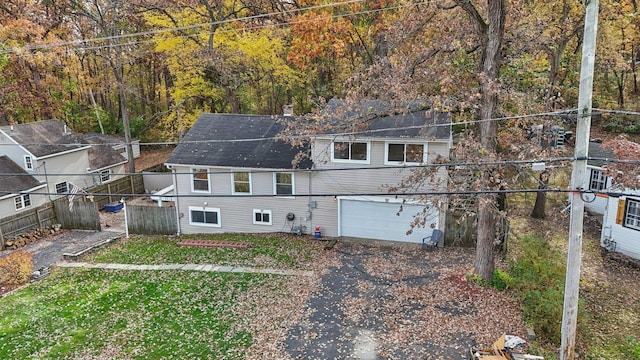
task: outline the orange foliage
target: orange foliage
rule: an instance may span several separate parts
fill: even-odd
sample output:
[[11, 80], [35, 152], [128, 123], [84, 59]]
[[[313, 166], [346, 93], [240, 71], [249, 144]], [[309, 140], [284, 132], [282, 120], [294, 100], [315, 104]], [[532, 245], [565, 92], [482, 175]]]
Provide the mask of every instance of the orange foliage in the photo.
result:
[[16, 251], [0, 259], [0, 285], [19, 285], [28, 282], [33, 270], [34, 263], [31, 253], [24, 251]]

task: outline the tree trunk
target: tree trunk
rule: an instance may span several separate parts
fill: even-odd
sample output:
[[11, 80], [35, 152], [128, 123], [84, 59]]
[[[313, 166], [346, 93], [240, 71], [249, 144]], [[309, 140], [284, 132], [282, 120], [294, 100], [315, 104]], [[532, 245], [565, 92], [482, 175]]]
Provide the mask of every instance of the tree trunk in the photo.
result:
[[116, 61], [115, 63], [114, 74], [117, 80], [120, 108], [125, 136], [125, 140], [127, 152], [128, 166], [128, 173], [135, 173], [135, 166], [131, 141], [131, 137], [129, 117], [127, 106], [126, 95], [124, 83], [124, 71], [119, 48], [115, 48], [115, 57]]
[[[531, 214], [531, 217], [539, 219], [543, 219], [546, 218], [545, 210], [546, 204], [546, 192], [542, 191], [539, 191], [536, 196], [536, 198], [533, 210]], [[548, 188], [549, 176], [549, 170], [545, 170], [539, 175], [539, 179], [538, 190], [545, 190]]]

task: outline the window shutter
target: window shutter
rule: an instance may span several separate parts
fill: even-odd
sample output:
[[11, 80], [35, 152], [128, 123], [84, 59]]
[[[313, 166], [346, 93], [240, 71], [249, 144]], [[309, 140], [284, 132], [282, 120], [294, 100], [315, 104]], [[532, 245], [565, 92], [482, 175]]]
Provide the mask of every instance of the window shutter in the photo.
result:
[[619, 198], [618, 201], [618, 205], [616, 217], [616, 224], [620, 225], [624, 224], [623, 223], [625, 208], [625, 203], [626, 203], [625, 199]]

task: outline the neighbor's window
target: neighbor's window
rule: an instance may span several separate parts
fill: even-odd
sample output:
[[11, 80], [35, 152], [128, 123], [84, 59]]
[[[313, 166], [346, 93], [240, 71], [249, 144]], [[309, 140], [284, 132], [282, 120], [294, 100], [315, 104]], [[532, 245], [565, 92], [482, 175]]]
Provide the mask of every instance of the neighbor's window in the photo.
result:
[[589, 189], [597, 191], [606, 189], [607, 178], [604, 174], [602, 170], [592, 169], [590, 178]]
[[56, 193], [61, 194], [67, 193], [69, 188], [67, 182], [61, 182], [63, 183], [59, 183], [55, 184]]
[[424, 160], [424, 144], [388, 143], [386, 148], [387, 152], [386, 163], [422, 163]]
[[627, 199], [627, 207], [625, 212], [625, 216], [624, 225], [627, 227], [635, 229], [640, 231], [640, 201], [630, 200], [632, 199]]
[[275, 173], [274, 175], [275, 179], [274, 184], [275, 182], [275, 195], [293, 195], [294, 193], [293, 173]]
[[272, 225], [272, 214], [271, 210], [253, 209], [253, 224], [268, 225]]
[[233, 178], [233, 194], [251, 194], [251, 178], [250, 173], [242, 172], [232, 174]]
[[30, 194], [24, 194], [18, 196], [14, 198], [15, 205], [15, 209], [18, 210], [31, 206]]
[[369, 143], [365, 142], [334, 142], [332, 150], [332, 160], [339, 162], [351, 161], [358, 162], [367, 162], [369, 159], [368, 152], [369, 154]]
[[100, 172], [100, 178], [101, 182], [106, 182], [111, 180], [111, 171], [112, 170], [108, 169]]
[[191, 225], [204, 226], [221, 227], [220, 208], [194, 207], [189, 206], [189, 220]]
[[208, 169], [192, 169], [192, 191], [197, 192], [209, 192], [210, 187]]
[[24, 158], [25, 169], [30, 170], [34, 169], [33, 168], [33, 161], [31, 156], [25, 155]]

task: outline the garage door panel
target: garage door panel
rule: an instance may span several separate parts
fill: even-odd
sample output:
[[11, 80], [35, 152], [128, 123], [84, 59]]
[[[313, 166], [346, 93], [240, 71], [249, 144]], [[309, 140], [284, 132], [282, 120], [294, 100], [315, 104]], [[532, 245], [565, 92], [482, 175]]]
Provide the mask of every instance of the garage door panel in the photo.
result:
[[[417, 228], [411, 235], [406, 235], [416, 214], [423, 212], [423, 206], [402, 204], [402, 211], [400, 211], [401, 204], [370, 201], [348, 200], [342, 199], [340, 204], [341, 236], [406, 242], [421, 243], [422, 238], [430, 234], [432, 229]], [[430, 214], [429, 218], [433, 217], [434, 221], [438, 218], [434, 214]]]

